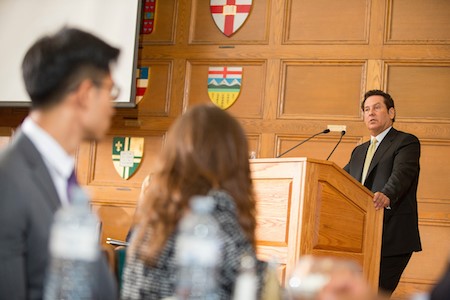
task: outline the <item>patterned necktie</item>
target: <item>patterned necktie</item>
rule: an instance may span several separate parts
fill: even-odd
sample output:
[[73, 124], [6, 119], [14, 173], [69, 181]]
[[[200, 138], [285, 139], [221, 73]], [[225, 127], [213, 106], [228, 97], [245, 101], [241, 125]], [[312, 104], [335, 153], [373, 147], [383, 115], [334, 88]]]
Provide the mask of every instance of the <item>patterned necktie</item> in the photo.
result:
[[361, 182], [362, 183], [364, 184], [371, 161], [376, 150], [377, 140], [376, 138], [373, 138], [367, 152], [364, 164], [363, 171], [362, 175]]
[[72, 203], [72, 189], [77, 186], [78, 186], [77, 178], [76, 177], [74, 169], [71, 174], [67, 180], [67, 196], [70, 204], [71, 201]]

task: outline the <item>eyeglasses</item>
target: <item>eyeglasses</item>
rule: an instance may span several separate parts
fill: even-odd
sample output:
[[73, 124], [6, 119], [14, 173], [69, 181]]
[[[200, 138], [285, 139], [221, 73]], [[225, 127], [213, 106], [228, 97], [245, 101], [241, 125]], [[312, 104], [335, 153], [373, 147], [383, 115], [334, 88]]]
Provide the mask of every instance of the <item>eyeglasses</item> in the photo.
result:
[[114, 100], [115, 100], [119, 97], [120, 93], [120, 87], [115, 84], [111, 87], [110, 94], [111, 98]]
[[110, 88], [102, 84], [97, 86], [100, 89], [109, 89], [109, 93], [112, 100], [116, 100], [119, 97], [120, 93], [120, 87], [115, 84], [111, 87]]

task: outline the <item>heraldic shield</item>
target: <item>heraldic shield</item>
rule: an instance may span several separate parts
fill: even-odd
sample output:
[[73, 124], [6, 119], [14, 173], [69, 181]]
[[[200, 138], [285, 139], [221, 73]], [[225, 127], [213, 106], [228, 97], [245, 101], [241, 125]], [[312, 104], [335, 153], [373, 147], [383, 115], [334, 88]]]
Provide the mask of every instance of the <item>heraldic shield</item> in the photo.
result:
[[153, 31], [155, 23], [156, 5], [156, 0], [145, 0], [144, 3], [142, 19], [141, 30], [141, 34], [151, 34]]
[[138, 137], [114, 137], [112, 144], [112, 160], [115, 168], [117, 172], [123, 179], [127, 179], [135, 173], [139, 166], [142, 160], [143, 155], [144, 143], [144, 138]]
[[224, 110], [228, 108], [235, 102], [238, 97], [240, 93], [241, 88], [242, 72], [242, 67], [209, 67], [208, 74], [208, 93], [209, 97], [213, 103], [219, 107]]
[[237, 31], [244, 23], [249, 15], [251, 8], [252, 4], [252, 0], [210, 0], [210, 9], [213, 19], [215, 23], [222, 33], [229, 37]]
[[137, 68], [136, 77], [136, 104], [137, 104], [141, 101], [144, 96], [148, 86], [150, 73], [150, 67], [148, 67], [142, 66], [144, 67], [139, 67]]

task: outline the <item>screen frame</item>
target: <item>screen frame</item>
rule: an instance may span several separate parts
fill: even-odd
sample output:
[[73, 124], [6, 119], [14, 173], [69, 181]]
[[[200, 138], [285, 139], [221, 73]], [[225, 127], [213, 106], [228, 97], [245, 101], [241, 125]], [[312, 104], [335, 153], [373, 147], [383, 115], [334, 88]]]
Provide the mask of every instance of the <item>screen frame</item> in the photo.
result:
[[[138, 56], [141, 20], [142, 16], [142, 0], [97, 0], [89, 2], [93, 0], [81, 0], [67, 2], [59, 0], [45, 0], [37, 2], [43, 4], [38, 7], [31, 2], [19, 0], [1, 0], [0, 6], [13, 8], [7, 12], [0, 7], [0, 29], [0, 37], [3, 45], [10, 45], [9, 53], [14, 52], [13, 55], [0, 55], [0, 66], [7, 60], [14, 61], [10, 64], [14, 66], [14, 76], [8, 77], [7, 72], [11, 72], [11, 68], [1, 67], [0, 78], [4, 78], [0, 84], [0, 107], [31, 107], [31, 101], [25, 90], [20, 68], [24, 53], [36, 40], [45, 35], [52, 34], [64, 26], [75, 27], [93, 33], [112, 45], [121, 49], [121, 53], [117, 64], [112, 66], [112, 76], [121, 90], [121, 94], [117, 100], [113, 101], [115, 107], [125, 107], [132, 108], [136, 106], [136, 77], [138, 62]], [[18, 14], [21, 8], [27, 10], [24, 15], [31, 14], [31, 10], [39, 16], [23, 27], [36, 27], [35, 32], [29, 34], [26, 41], [22, 40], [16, 45], [15, 40], [20, 40], [20, 29], [14, 28], [14, 24], [6, 25], [1, 20], [3, 15], [8, 14], [9, 20]], [[133, 31], [131, 36], [127, 37], [128, 42], [125, 46], [121, 44], [122, 40], [120, 34], [125, 34], [119, 31], [115, 37], [105, 30], [108, 20], [114, 20], [114, 22], [122, 22], [122, 24], [112, 23], [114, 27], [121, 29], [123, 24], [126, 32]], [[108, 7], [109, 11], [123, 12], [127, 13], [127, 17], [101, 16], [101, 4], [115, 5], [118, 7]], [[48, 3], [71, 6], [80, 5], [74, 12], [73, 7], [65, 9], [59, 8], [49, 9]], [[15, 99], [5, 96], [19, 90]], [[61, 16], [65, 16], [70, 9], [71, 15], [61, 22]], [[77, 9], [85, 13], [78, 19]], [[54, 24], [47, 20], [52, 17], [52, 13], [55, 18]], [[40, 28], [41, 23], [45, 23], [46, 29]], [[90, 11], [86, 18], [86, 10]], [[132, 24], [125, 22], [131, 20]], [[20, 78], [16, 75], [20, 72]], [[9, 91], [3, 93], [4, 89]]]

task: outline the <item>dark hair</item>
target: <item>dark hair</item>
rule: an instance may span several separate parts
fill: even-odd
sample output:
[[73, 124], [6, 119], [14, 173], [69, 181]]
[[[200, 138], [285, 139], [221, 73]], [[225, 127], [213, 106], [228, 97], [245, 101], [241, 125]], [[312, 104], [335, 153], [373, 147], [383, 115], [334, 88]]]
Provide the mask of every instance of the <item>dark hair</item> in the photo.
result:
[[[152, 264], [167, 240], [176, 228], [179, 221], [188, 208], [189, 200], [193, 195], [205, 195], [212, 189], [220, 189], [226, 191], [233, 199], [237, 208], [238, 221], [251, 244], [255, 246], [256, 212], [256, 203], [248, 157], [248, 148], [247, 139], [243, 129], [237, 120], [228, 113], [213, 105], [200, 104], [191, 108], [172, 125], [155, 171], [152, 175], [152, 182], [144, 196], [142, 206], [139, 212], [139, 223], [141, 229], [133, 241], [132, 247], [136, 247], [141, 254], [143, 259]], [[152, 233], [150, 243], [145, 239], [148, 232]]]
[[[389, 111], [390, 108], [395, 108], [394, 101], [390, 94], [384, 92], [380, 90], [378, 90], [374, 89], [376, 90], [371, 90], [366, 92], [364, 96], [364, 98], [361, 104], [361, 108], [363, 112], [364, 110], [365, 101], [370, 97], [376, 95], [382, 96], [384, 99], [384, 104], [385, 104], [388, 111]], [[395, 122], [395, 114], [393, 120], [391, 121]]]
[[22, 73], [26, 89], [31, 99], [33, 108], [44, 108], [49, 107], [61, 101], [66, 94], [76, 89], [83, 79], [91, 79], [95, 85], [100, 85], [102, 79], [110, 73], [110, 63], [115, 62], [119, 55], [120, 49], [111, 46], [97, 37], [89, 33], [73, 28], [64, 27], [53, 35], [43, 37], [36, 41], [26, 53], [22, 63]]

